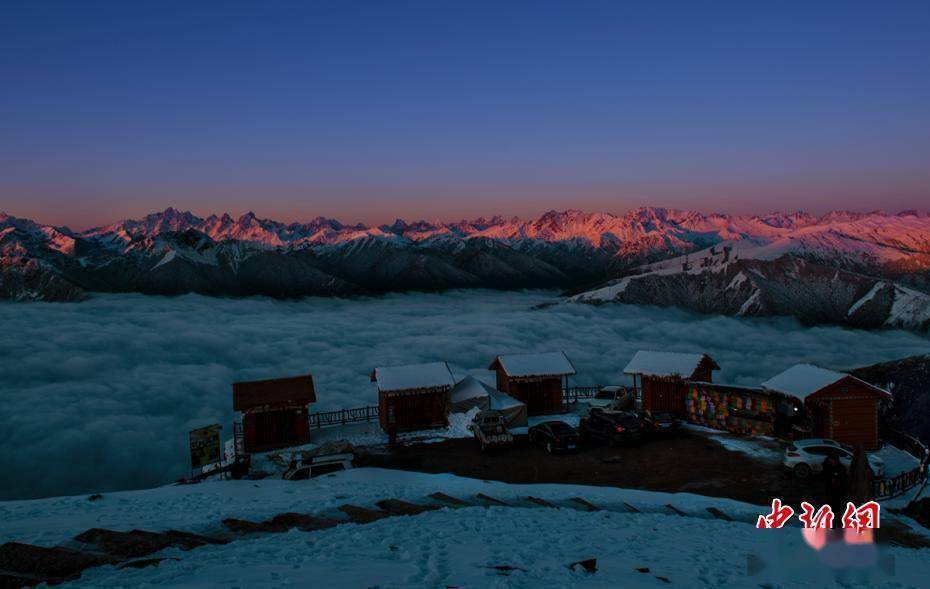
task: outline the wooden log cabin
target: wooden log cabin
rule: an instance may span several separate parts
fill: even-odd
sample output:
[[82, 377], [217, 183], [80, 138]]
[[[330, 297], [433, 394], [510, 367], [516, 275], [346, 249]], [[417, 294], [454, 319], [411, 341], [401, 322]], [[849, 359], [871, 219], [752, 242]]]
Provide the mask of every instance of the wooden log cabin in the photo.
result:
[[632, 376], [637, 398], [637, 406], [642, 410], [653, 412], [668, 412], [684, 418], [686, 412], [685, 399], [688, 388], [686, 381], [712, 382], [712, 371], [720, 369], [719, 365], [706, 354], [647, 351], [638, 351], [624, 369], [623, 373]]
[[831, 439], [851, 446], [860, 445], [869, 451], [880, 447], [879, 409], [882, 402], [891, 401], [892, 395], [887, 391], [848, 374], [832, 371], [808, 364], [798, 364], [763, 383], [763, 388], [791, 395], [803, 401], [810, 417], [813, 436]]
[[234, 411], [241, 412], [244, 451], [249, 453], [308, 443], [310, 436], [309, 423], [309, 405], [316, 401], [313, 377], [309, 375], [232, 383]]
[[388, 433], [420, 430], [446, 426], [449, 391], [455, 384], [453, 376], [446, 362], [435, 362], [409, 365], [377, 367], [371, 372], [371, 380], [377, 384], [379, 403], [379, 419], [381, 427]]
[[497, 389], [525, 404], [529, 416], [561, 413], [565, 410], [563, 404], [563, 391], [568, 385], [568, 377], [577, 373], [575, 369], [563, 351], [542, 353], [518, 354], [497, 356], [488, 368], [496, 372]]

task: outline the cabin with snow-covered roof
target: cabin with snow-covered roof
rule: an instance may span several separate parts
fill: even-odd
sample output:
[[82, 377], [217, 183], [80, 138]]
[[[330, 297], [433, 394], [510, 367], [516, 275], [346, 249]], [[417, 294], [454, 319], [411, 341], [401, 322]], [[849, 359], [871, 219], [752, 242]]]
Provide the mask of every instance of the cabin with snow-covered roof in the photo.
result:
[[880, 404], [893, 398], [888, 391], [848, 374], [829, 370], [809, 364], [797, 364], [761, 384], [763, 388], [793, 396], [803, 401], [812, 417], [813, 436], [832, 439], [850, 445], [861, 445], [866, 449], [877, 449], [880, 445], [878, 417]]
[[637, 394], [637, 405], [643, 410], [654, 412], [668, 412], [681, 416], [685, 413], [685, 399], [687, 388], [685, 381], [712, 382], [712, 371], [720, 369], [719, 365], [705, 353], [683, 353], [639, 350], [624, 369], [623, 373], [632, 376]]
[[496, 372], [496, 382], [498, 390], [524, 403], [530, 416], [560, 413], [564, 411], [563, 402], [563, 391], [568, 385], [568, 377], [576, 374], [576, 370], [563, 351], [551, 352], [502, 355], [496, 357], [488, 369]]
[[434, 362], [396, 366], [376, 367], [371, 374], [371, 381], [377, 384], [379, 400], [379, 419], [381, 427], [389, 433], [428, 429], [447, 426], [447, 412], [449, 392], [456, 382], [446, 362]]
[[310, 438], [309, 421], [309, 405], [316, 401], [314, 384], [311, 374], [293, 377], [237, 382], [232, 383], [233, 397], [233, 410], [242, 414], [242, 436], [243, 450], [248, 453], [308, 443]]

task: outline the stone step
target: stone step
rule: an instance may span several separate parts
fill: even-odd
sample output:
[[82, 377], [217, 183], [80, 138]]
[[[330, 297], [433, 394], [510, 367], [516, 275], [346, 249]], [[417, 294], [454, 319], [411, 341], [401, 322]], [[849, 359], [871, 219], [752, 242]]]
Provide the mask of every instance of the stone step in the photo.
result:
[[733, 519], [719, 509], [715, 507], [706, 507], [707, 511], [712, 514], [716, 518], [725, 521], [733, 521]]
[[570, 500], [579, 505], [584, 509], [592, 512], [596, 511], [600, 511], [600, 508], [588, 501], [582, 498], [578, 497], [574, 497], [570, 499]]
[[382, 511], [374, 510], [349, 504], [344, 504], [338, 508], [347, 515], [352, 522], [360, 524], [367, 524], [390, 516], [392, 514]]
[[305, 531], [313, 531], [331, 528], [346, 522], [328, 518], [321, 518], [305, 514], [295, 513], [282, 513], [273, 517], [268, 523], [274, 526], [283, 526], [287, 529], [296, 528]]
[[490, 496], [483, 493], [477, 493], [476, 497], [486, 503], [494, 505], [503, 506], [508, 506], [509, 504], [499, 499]]
[[8, 542], [0, 545], [0, 568], [7, 577], [19, 577], [36, 580], [36, 584], [42, 581], [58, 582], [79, 577], [81, 572], [87, 568], [117, 562], [113, 558], [66, 548], [56, 547], [50, 548], [15, 542]]
[[673, 505], [671, 504], [666, 504], [665, 507], [667, 508], [675, 514], [679, 516], [687, 516], [687, 514]]
[[228, 518], [221, 521], [225, 526], [232, 531], [238, 533], [278, 533], [286, 531], [291, 528], [285, 525], [268, 522], [257, 522], [235, 518]]
[[164, 534], [139, 530], [132, 530], [128, 532], [123, 532], [99, 528], [92, 528], [76, 536], [73, 540], [94, 547], [107, 554], [119, 558], [136, 558], [149, 555], [171, 546], [173, 542], [171, 538]]
[[526, 496], [525, 500], [537, 505], [548, 508], [555, 508], [556, 506], [550, 502], [546, 500], [539, 498], [531, 496]]
[[177, 530], [169, 530], [164, 533], [169, 537], [175, 545], [184, 550], [189, 550], [206, 545], [220, 545], [227, 544], [228, 540]]
[[375, 503], [381, 509], [395, 515], [417, 515], [427, 511], [439, 509], [437, 505], [421, 505], [408, 502], [397, 499], [385, 499]]
[[470, 506], [471, 504], [463, 500], [453, 496], [451, 496], [441, 492], [437, 492], [429, 495], [429, 497], [445, 503], [456, 506]]

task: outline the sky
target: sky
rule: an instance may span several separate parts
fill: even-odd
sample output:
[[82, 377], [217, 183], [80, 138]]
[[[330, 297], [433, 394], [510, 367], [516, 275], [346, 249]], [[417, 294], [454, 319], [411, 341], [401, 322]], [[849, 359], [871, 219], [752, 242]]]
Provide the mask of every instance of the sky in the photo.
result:
[[620, 212], [643, 204], [739, 214], [803, 208], [810, 211], [927, 208], [930, 175], [930, 2], [785, 2], [398, 2], [324, 1], [292, 2], [35, 2], [0, 4], [0, 211], [79, 229], [172, 206], [200, 214], [254, 210], [260, 216], [299, 221], [322, 215], [374, 224], [400, 218], [454, 219], [494, 214], [531, 216], [553, 207]]

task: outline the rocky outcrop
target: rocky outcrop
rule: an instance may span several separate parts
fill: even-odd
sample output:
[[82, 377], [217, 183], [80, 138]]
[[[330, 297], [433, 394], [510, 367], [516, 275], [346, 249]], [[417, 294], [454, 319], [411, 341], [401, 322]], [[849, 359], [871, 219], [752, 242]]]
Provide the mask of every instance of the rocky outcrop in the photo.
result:
[[883, 422], [895, 428], [918, 438], [926, 445], [930, 446], [930, 355], [921, 355], [859, 368], [850, 372], [855, 376], [890, 391], [893, 396], [893, 402], [883, 415]]
[[86, 296], [83, 290], [37, 259], [7, 258], [0, 258], [0, 300], [62, 302], [83, 300]]

